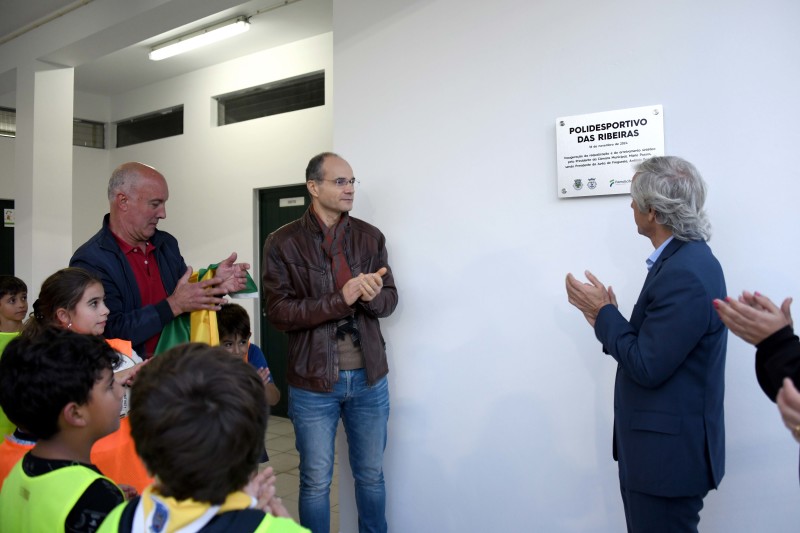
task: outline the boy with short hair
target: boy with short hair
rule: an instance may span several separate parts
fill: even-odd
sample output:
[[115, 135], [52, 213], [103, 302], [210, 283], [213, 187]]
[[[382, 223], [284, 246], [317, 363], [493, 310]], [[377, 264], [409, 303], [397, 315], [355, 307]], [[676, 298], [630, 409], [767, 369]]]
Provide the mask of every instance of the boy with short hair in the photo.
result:
[[[21, 279], [8, 275], [0, 275], [0, 333], [16, 333], [20, 331], [27, 314], [28, 309], [27, 296], [27, 286]], [[2, 352], [2, 347], [0, 347], [0, 352]]]
[[118, 356], [102, 338], [78, 334], [68, 330], [48, 329], [35, 337], [14, 339], [6, 348], [0, 361], [0, 403], [12, 422], [24, 428], [37, 439], [36, 445], [11, 470], [0, 491], [0, 532], [35, 531], [95, 532], [108, 512], [124, 500], [124, 492], [89, 462], [93, 443], [119, 428], [119, 414], [123, 393], [121, 384], [114, 381], [113, 367], [118, 363]]
[[268, 404], [274, 407], [280, 400], [280, 392], [273, 380], [265, 356], [259, 346], [250, 342], [251, 330], [249, 315], [243, 307], [234, 303], [225, 303], [217, 313], [217, 318], [220, 346], [230, 353], [246, 359], [246, 361], [256, 368], [264, 383], [265, 392]]
[[[274, 477], [266, 484], [270, 493], [257, 502], [251, 495], [243, 491], [258, 467], [258, 458], [267, 424], [268, 408], [264, 401], [263, 384], [255, 370], [241, 359], [232, 357], [220, 348], [198, 343], [177, 346], [152, 359], [138, 374], [132, 388], [131, 431], [137, 451], [156, 480], [141, 496], [114, 510], [102, 525], [100, 532], [136, 532], [189, 530], [206, 532], [217, 531], [288, 533], [308, 531], [292, 521], [279, 499], [272, 497]], [[283, 518], [276, 517], [256, 508], [257, 503]]]

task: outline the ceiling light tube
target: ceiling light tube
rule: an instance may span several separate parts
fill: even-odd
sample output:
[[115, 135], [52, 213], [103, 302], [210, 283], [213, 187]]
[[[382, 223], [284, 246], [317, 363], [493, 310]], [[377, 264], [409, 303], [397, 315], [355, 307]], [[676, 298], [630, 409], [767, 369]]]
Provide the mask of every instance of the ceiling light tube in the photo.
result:
[[239, 17], [183, 36], [154, 47], [149, 54], [149, 59], [157, 61], [171, 57], [239, 34], [248, 31], [250, 24], [246, 17]]

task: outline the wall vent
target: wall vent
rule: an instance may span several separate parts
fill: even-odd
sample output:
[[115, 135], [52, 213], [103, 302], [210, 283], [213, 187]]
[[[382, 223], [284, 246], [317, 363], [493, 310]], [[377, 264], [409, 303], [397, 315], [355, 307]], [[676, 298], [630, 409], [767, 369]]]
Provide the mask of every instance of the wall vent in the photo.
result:
[[221, 126], [264, 117], [289, 112], [325, 105], [325, 72], [323, 70], [280, 80], [214, 97], [218, 105], [218, 125]]
[[15, 109], [11, 108], [0, 107], [0, 136], [11, 137], [16, 137], [16, 114]]
[[104, 123], [75, 118], [73, 125], [73, 145], [76, 146], [96, 148], [101, 149], [105, 149], [105, 137], [106, 127]]
[[[75, 118], [73, 121], [73, 145], [76, 146], [105, 149], [105, 133], [106, 127], [105, 123]], [[0, 136], [16, 138], [16, 109], [10, 108], [0, 107]]]
[[183, 105], [180, 105], [116, 122], [116, 148], [155, 140], [183, 134], [184, 127], [183, 120]]

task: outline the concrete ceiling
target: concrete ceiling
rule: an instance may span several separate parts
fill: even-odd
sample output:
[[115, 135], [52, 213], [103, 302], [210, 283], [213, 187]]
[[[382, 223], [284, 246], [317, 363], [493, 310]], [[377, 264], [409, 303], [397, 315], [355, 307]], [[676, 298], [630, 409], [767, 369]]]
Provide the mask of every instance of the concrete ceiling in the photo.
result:
[[26, 28], [39, 21], [45, 20], [48, 16], [52, 15], [77, 4], [74, 0], [0, 0], [0, 40], [2, 40], [18, 30]]
[[[75, 87], [79, 91], [110, 96], [255, 52], [332, 31], [332, 0], [291, 0], [288, 4], [281, 0], [252, 0], [241, 3], [217, 0], [216, 2], [205, 2], [205, 10], [197, 10], [199, 18], [187, 21], [186, 10], [174, 10], [159, 19], [141, 17], [126, 23], [124, 27], [107, 29], [88, 39], [47, 54], [39, 59], [57, 64], [75, 67]], [[156, 62], [148, 59], [147, 54], [153, 46], [222, 21], [239, 16], [252, 17], [250, 30], [245, 33], [191, 52]], [[42, 22], [64, 10], [78, 11], [93, 0], [0, 0], [0, 44], [16, 32]], [[214, 11], [213, 6], [221, 6], [219, 11]], [[183, 16], [175, 16], [174, 12], [181, 12]]]

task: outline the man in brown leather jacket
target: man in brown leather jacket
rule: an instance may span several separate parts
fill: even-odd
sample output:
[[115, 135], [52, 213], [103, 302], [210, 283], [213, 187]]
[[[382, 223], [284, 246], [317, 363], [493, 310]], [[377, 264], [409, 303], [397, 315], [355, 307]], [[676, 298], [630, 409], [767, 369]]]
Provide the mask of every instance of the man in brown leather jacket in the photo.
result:
[[289, 415], [294, 425], [300, 461], [300, 487], [299, 510], [301, 524], [316, 533], [330, 531], [329, 493], [334, 461], [334, 443], [338, 422], [341, 417], [347, 435], [350, 463], [354, 478], [360, 532], [386, 532], [385, 493], [382, 462], [387, 436], [387, 422], [389, 413], [388, 368], [384, 342], [378, 319], [391, 315], [397, 304], [397, 292], [388, 260], [384, 235], [374, 226], [350, 216], [357, 182], [349, 164], [336, 154], [325, 152], [311, 159], [306, 170], [307, 185], [312, 201], [308, 211], [298, 220], [278, 229], [265, 242], [262, 280], [266, 296], [267, 316], [276, 328], [286, 331], [289, 336]]

